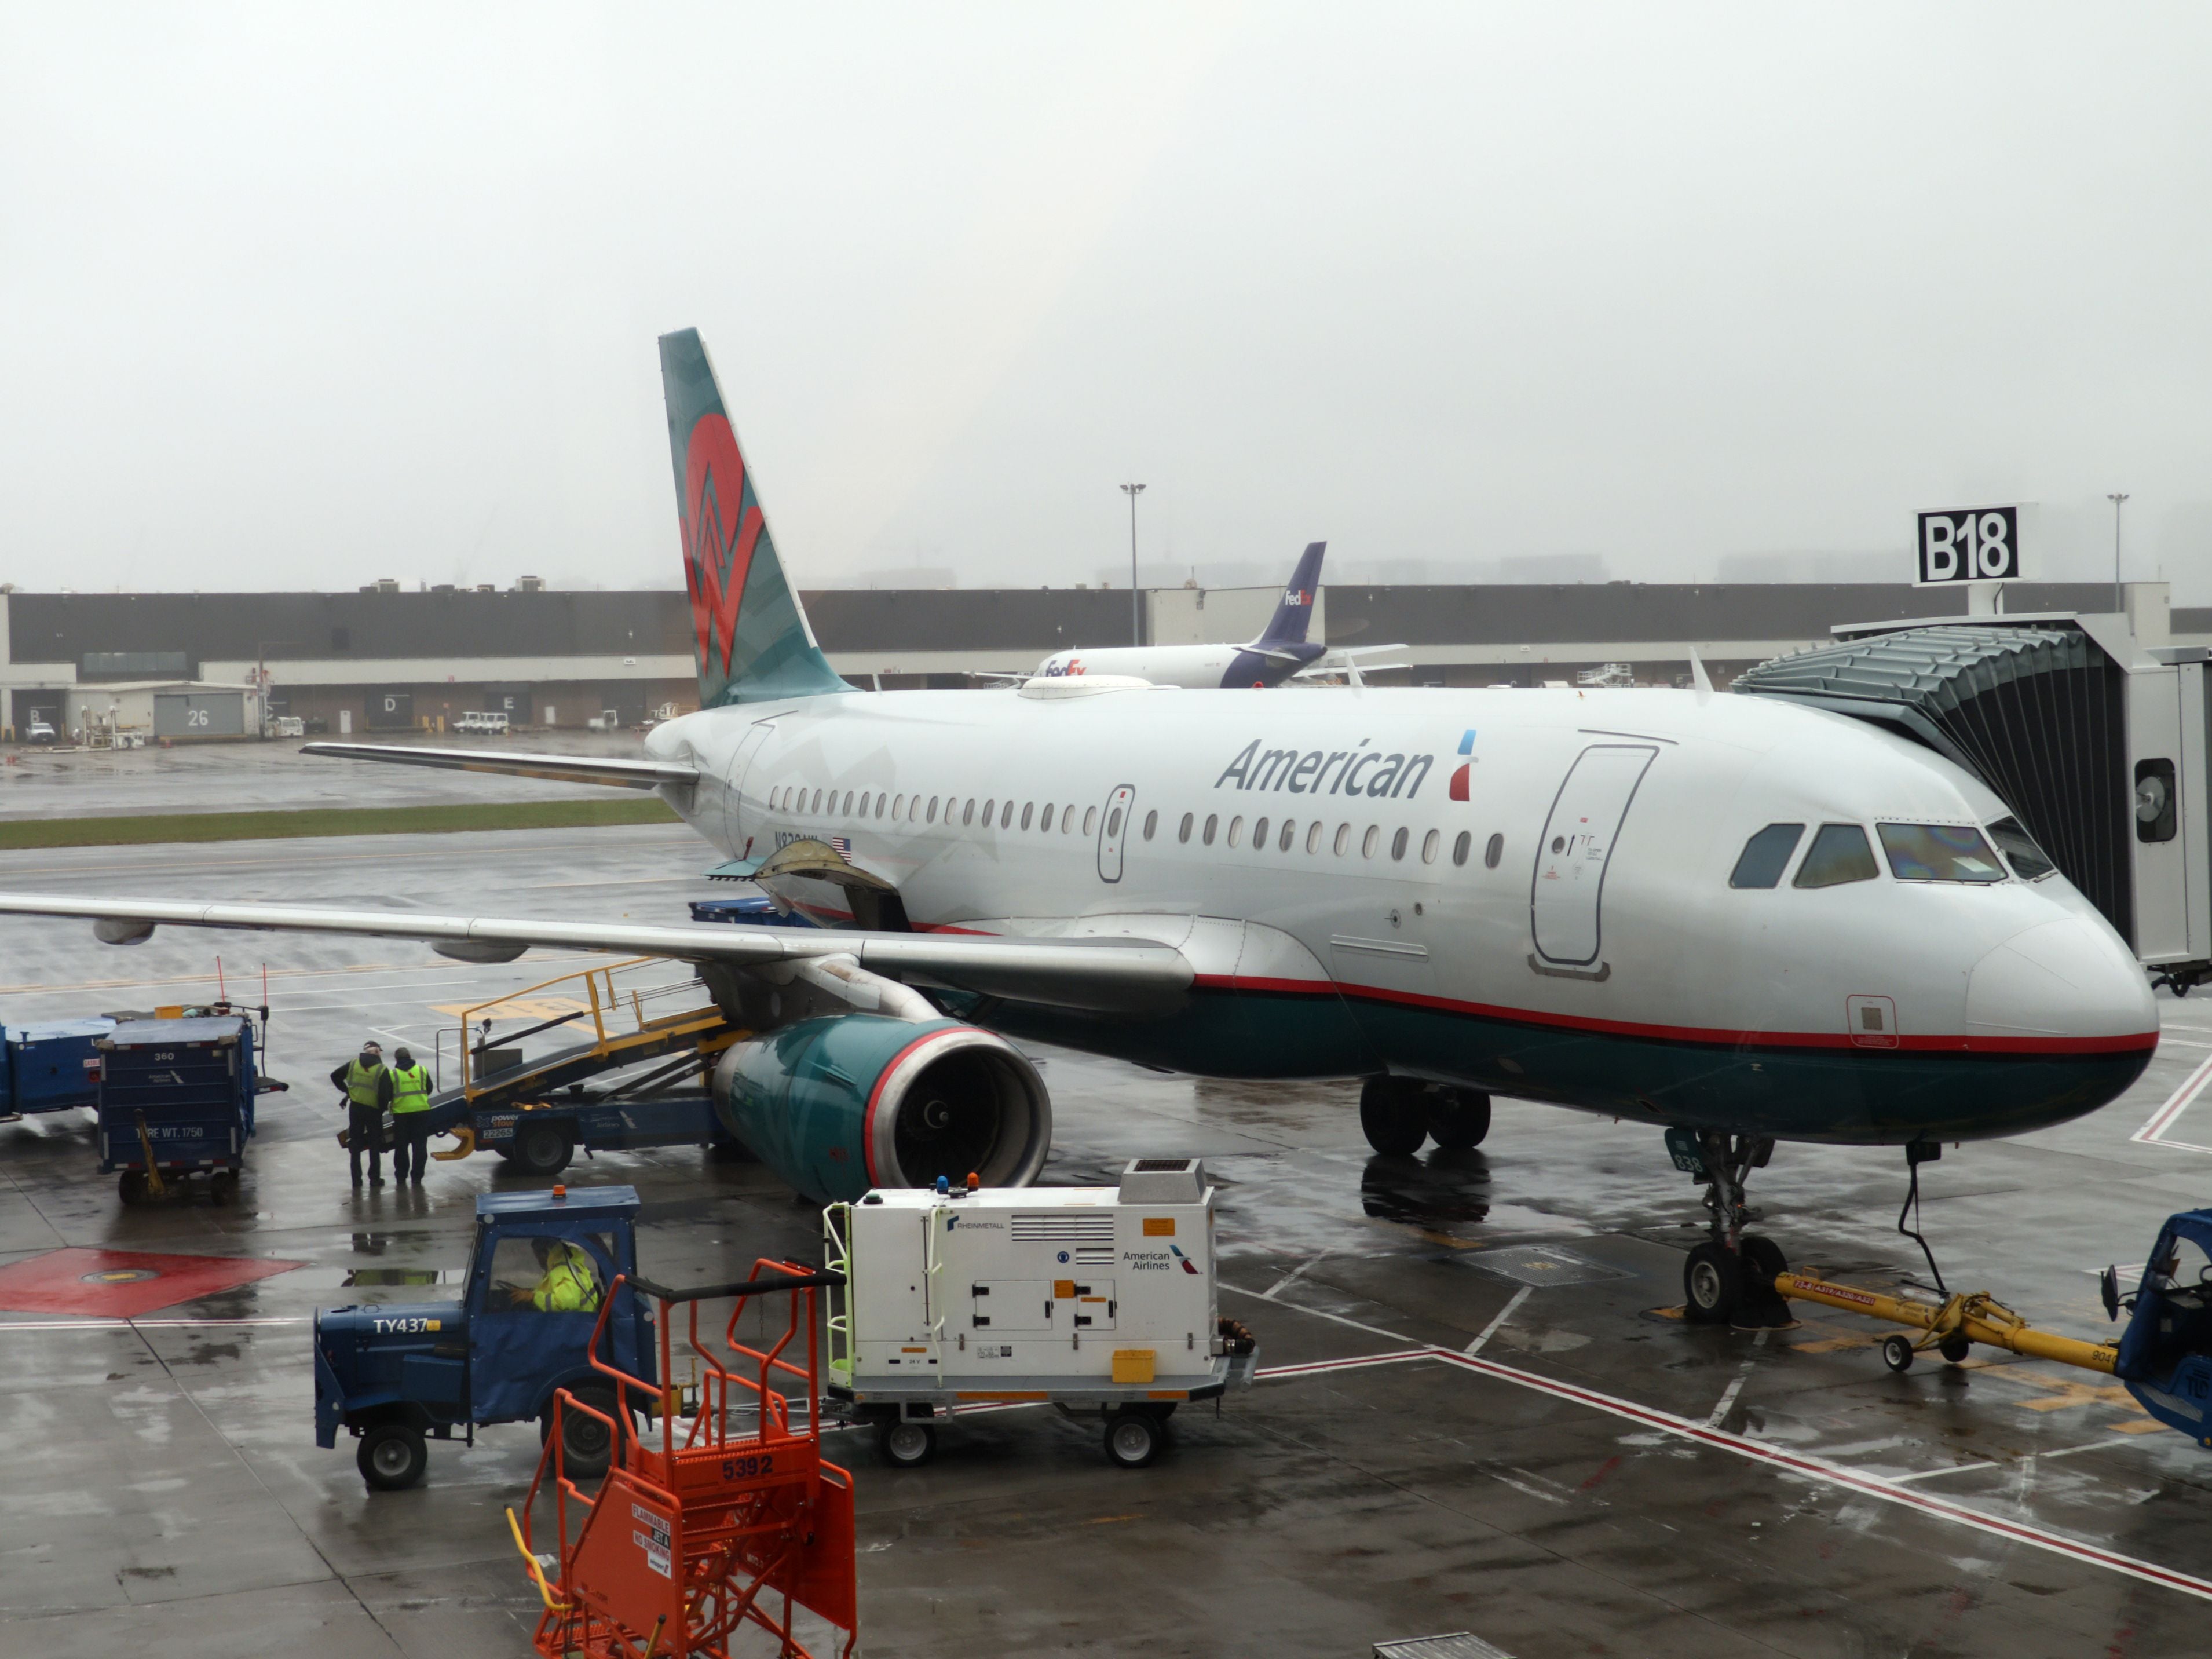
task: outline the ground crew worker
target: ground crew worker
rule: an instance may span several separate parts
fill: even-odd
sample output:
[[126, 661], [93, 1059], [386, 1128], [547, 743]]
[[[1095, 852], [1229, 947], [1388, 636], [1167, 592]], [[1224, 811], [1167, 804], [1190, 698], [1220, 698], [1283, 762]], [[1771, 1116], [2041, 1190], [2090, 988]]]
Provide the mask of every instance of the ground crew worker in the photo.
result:
[[379, 1043], [366, 1042], [357, 1057], [336, 1067], [331, 1075], [332, 1083], [343, 1091], [348, 1103], [347, 1143], [351, 1167], [351, 1186], [356, 1192], [362, 1187], [362, 1157], [364, 1148], [368, 1153], [370, 1185], [381, 1186], [382, 1112], [390, 1095]]
[[597, 1276], [590, 1255], [580, 1246], [542, 1237], [532, 1240], [532, 1249], [544, 1272], [537, 1286], [527, 1293], [517, 1292], [517, 1301], [526, 1299], [530, 1306], [540, 1311], [598, 1311], [600, 1297]]
[[420, 1186], [426, 1166], [431, 1084], [428, 1071], [414, 1061], [410, 1049], [403, 1046], [395, 1050], [394, 1065], [386, 1069], [389, 1105], [394, 1118], [394, 1184], [408, 1182]]

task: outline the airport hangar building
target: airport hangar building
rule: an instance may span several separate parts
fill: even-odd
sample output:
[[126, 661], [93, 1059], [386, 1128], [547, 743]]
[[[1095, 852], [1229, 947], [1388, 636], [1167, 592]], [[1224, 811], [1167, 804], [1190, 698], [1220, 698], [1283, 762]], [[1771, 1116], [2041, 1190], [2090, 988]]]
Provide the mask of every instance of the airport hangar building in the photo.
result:
[[[6, 725], [20, 735], [35, 714], [64, 733], [104, 718], [169, 737], [241, 735], [260, 726], [256, 688], [265, 688], [268, 711], [332, 734], [447, 728], [468, 711], [505, 712], [516, 727], [581, 727], [611, 711], [623, 726], [696, 702], [688, 601], [683, 592], [396, 591], [332, 593], [0, 593], [0, 687], [7, 690]], [[1313, 632], [1334, 647], [1404, 646], [1374, 662], [1407, 662], [1413, 684], [1463, 685], [1563, 682], [1606, 663], [1624, 663], [1644, 683], [1667, 684], [1686, 673], [1692, 645], [1721, 683], [1753, 664], [1825, 641], [1834, 624], [1966, 613], [1967, 593], [1893, 584], [1610, 584], [1334, 586], [1318, 596]], [[819, 638], [836, 668], [856, 684], [889, 690], [967, 685], [970, 672], [1022, 673], [1058, 650], [1130, 644], [1133, 629], [1127, 589], [825, 589], [803, 596]], [[1148, 589], [1142, 594], [1146, 643], [1243, 641], [1259, 633], [1278, 589]], [[2129, 584], [2126, 605], [2143, 643], [2212, 644], [2212, 609], [2170, 611], [2165, 583]], [[2113, 610], [2110, 584], [2018, 584], [2006, 592], [2008, 612]]]

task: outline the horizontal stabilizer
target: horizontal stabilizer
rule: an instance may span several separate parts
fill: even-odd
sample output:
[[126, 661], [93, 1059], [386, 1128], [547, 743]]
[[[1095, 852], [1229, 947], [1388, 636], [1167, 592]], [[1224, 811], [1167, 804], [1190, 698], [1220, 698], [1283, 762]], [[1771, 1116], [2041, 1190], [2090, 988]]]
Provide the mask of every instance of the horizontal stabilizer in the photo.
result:
[[90, 919], [103, 939], [141, 943], [162, 925], [416, 939], [467, 960], [500, 960], [504, 948], [540, 946], [755, 967], [803, 967], [811, 958], [848, 957], [872, 973], [1026, 1002], [1102, 1012], [1131, 1012], [1171, 1009], [1193, 983], [1194, 969], [1181, 951], [1164, 945], [1115, 939], [1038, 939], [720, 925], [647, 925], [441, 915], [373, 908], [343, 909], [284, 905], [211, 903], [64, 895], [0, 894], [0, 914]]
[[524, 753], [488, 753], [481, 750], [410, 746], [318, 742], [303, 744], [302, 753], [333, 757], [535, 778], [549, 781], [645, 790], [665, 785], [688, 787], [696, 784], [698, 775], [694, 768], [674, 763]]

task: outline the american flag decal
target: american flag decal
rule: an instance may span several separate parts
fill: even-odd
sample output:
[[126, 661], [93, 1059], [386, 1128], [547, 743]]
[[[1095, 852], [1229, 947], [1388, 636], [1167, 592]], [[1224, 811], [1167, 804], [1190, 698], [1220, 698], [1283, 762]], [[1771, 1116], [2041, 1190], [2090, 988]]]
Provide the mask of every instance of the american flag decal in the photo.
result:
[[849, 860], [852, 850], [852, 845], [848, 838], [842, 836], [831, 836], [829, 839], [829, 843], [841, 856]]

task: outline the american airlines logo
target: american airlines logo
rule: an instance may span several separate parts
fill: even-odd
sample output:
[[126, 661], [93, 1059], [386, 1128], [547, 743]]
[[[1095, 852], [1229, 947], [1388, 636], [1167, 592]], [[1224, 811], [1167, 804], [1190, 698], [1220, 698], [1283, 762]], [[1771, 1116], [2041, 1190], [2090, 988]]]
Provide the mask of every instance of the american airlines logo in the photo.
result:
[[1262, 748], [1262, 740], [1255, 740], [1242, 750], [1216, 781], [1216, 790], [1232, 783], [1240, 790], [1413, 799], [1433, 765], [1434, 755], [1386, 753], [1366, 747], [1373, 739], [1362, 739], [1359, 748], [1346, 751], [1302, 751], [1293, 748]]
[[718, 413], [702, 416], [692, 429], [687, 452], [682, 528], [689, 592], [700, 663], [728, 674], [745, 581], [764, 525], [758, 506], [746, 501], [744, 465], [726, 418]]

